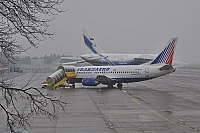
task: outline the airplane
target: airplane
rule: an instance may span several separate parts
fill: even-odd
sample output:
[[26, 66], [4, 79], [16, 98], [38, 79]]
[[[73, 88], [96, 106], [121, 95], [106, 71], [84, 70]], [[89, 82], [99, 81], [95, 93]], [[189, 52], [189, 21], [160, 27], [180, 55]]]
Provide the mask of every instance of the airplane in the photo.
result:
[[[151, 61], [154, 60], [157, 55], [158, 54], [117, 54], [105, 53], [98, 44], [92, 33], [89, 28], [85, 27], [82, 28], [83, 32], [84, 44], [88, 47], [93, 54], [86, 54], [79, 56], [84, 60], [80, 60], [80, 58], [74, 58], [72, 59], [76, 61], [66, 63], [65, 61], [69, 60], [69, 57], [61, 57], [61, 60], [64, 60], [60, 63], [63, 65], [78, 65], [82, 64], [86, 62], [92, 65], [97, 66], [104, 66], [113, 65], [111, 66], [120, 65], [138, 65], [146, 63]], [[184, 63], [179, 61], [174, 61], [173, 63], [176, 67], [180, 67], [185, 65], [188, 63]], [[73, 58], [71, 57], [70, 57], [71, 59]]]
[[[116, 83], [118, 88], [122, 88], [124, 82], [125, 83], [138, 82], [152, 79], [169, 74], [173, 72], [177, 69], [173, 66], [172, 67], [173, 57], [174, 53], [176, 44], [177, 44], [178, 38], [171, 38], [162, 52], [153, 60], [144, 64], [136, 65], [125, 65], [105, 66], [85, 66], [81, 67], [69, 66], [62, 66], [62, 68], [66, 73], [69, 72], [74, 72], [76, 76], [72, 77], [68, 77], [68, 81], [71, 85], [72, 83], [72, 88], [75, 88], [75, 83], [82, 83], [82, 85], [87, 86], [96, 86], [100, 84], [107, 85], [109, 89], [110, 88], [114, 88], [113, 87]], [[55, 79], [58, 79], [55, 75]]]
[[[85, 54], [80, 56], [83, 60], [76, 61], [72, 62], [62, 63], [62, 65], [67, 65], [80, 64], [86, 62], [90, 63], [92, 65], [97, 66], [116, 65], [137, 65], [145, 63], [153, 60], [156, 56], [156, 54], [109, 54], [104, 52], [98, 44], [96, 40], [92, 34], [89, 28], [83, 27], [83, 36], [85, 45], [91, 50], [93, 54]], [[61, 60], [67, 60], [70, 58], [65, 57], [61, 57]], [[74, 59], [77, 60], [77, 59], [78, 58]]]
[[81, 58], [86, 61], [93, 65], [97, 66], [100, 65], [137, 65], [145, 63], [153, 60], [156, 56], [156, 54], [110, 54], [104, 52], [98, 44], [92, 33], [89, 28], [85, 27], [83, 27], [83, 36], [85, 45], [91, 50], [93, 54], [87, 54], [81, 55]]

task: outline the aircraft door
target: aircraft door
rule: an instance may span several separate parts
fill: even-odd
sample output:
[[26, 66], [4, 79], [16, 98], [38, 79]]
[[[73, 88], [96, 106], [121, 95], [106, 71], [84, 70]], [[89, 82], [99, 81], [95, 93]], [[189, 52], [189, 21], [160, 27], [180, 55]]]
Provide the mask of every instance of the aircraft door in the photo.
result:
[[149, 77], [149, 68], [145, 68], [145, 77]]

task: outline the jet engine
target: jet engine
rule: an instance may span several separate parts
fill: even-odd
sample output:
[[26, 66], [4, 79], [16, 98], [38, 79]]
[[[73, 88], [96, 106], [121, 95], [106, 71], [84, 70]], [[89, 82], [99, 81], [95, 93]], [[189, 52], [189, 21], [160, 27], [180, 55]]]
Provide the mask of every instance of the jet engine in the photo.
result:
[[82, 84], [85, 86], [97, 86], [99, 83], [93, 78], [85, 78], [83, 79], [82, 80]]

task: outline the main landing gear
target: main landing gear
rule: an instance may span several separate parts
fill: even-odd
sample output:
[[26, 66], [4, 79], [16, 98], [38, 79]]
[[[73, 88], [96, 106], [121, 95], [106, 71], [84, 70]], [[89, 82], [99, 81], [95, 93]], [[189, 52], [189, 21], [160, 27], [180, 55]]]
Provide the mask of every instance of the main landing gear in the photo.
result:
[[113, 88], [113, 84], [108, 84], [108, 88]]
[[121, 89], [123, 85], [124, 84], [118, 83], [117, 86], [120, 90]]
[[71, 85], [71, 88], [75, 88], [75, 83]]
[[[123, 85], [122, 83], [118, 83], [117, 86], [117, 88], [121, 89]], [[108, 88], [113, 88], [113, 84], [108, 84]]]

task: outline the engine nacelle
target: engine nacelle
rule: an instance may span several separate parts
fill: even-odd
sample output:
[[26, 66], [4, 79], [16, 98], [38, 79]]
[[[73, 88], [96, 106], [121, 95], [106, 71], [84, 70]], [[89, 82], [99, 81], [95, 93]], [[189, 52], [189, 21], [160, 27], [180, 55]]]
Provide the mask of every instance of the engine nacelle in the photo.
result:
[[85, 86], [97, 86], [99, 83], [93, 78], [85, 78], [83, 79], [82, 80], [82, 84]]

